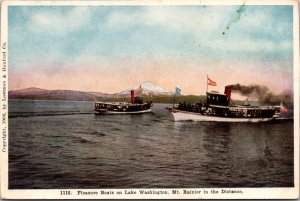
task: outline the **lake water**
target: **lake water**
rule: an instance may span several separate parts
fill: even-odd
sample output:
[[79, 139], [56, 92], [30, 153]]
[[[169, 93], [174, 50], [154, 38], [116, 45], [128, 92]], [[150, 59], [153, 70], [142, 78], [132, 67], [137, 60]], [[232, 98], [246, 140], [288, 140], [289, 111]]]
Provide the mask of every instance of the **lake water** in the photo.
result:
[[64, 101], [45, 101], [9, 100], [9, 189], [89, 188], [172, 188], [221, 187], [294, 187], [293, 132], [293, 121], [287, 121], [260, 123], [227, 123], [205, 122], [174, 122], [171, 114], [165, 108], [171, 105], [161, 104], [154, 104], [153, 113], [138, 115], [97, 115], [93, 113], [94, 102]]

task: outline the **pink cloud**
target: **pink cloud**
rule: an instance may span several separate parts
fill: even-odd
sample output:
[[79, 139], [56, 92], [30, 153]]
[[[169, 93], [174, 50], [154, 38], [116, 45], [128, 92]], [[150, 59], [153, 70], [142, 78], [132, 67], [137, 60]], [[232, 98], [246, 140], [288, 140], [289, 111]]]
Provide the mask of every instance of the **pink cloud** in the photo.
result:
[[217, 82], [218, 86], [208, 88], [212, 90], [223, 92], [225, 86], [231, 84], [240, 83], [245, 85], [254, 83], [265, 85], [271, 89], [274, 93], [280, 93], [285, 90], [292, 90], [292, 75], [291, 68], [280, 68], [271, 63], [241, 63], [237, 62], [225, 63], [220, 62], [210, 63], [202, 63], [198, 61], [168, 60], [137, 60], [125, 59], [117, 61], [97, 63], [84, 63], [70, 67], [59, 68], [55, 67], [55, 72], [49, 73], [49, 67], [45, 68], [34, 66], [27, 67], [26, 69], [16, 71], [11, 67], [9, 75], [9, 89], [13, 90], [31, 87], [36, 87], [48, 89], [64, 89], [88, 91], [97, 91], [109, 93], [115, 93], [145, 81], [151, 81], [171, 91], [175, 91], [175, 86], [180, 86], [183, 94], [205, 94], [206, 88], [206, 76], [209, 75], [211, 79]]

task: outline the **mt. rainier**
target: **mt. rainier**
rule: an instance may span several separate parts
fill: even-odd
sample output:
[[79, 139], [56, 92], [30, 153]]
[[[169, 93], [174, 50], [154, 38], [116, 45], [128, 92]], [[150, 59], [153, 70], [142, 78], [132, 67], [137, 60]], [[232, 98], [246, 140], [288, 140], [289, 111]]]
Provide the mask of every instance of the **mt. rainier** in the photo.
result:
[[131, 90], [135, 90], [139, 88], [141, 85], [142, 90], [142, 94], [147, 95], [171, 95], [175, 93], [173, 92], [171, 92], [149, 81], [148, 81], [138, 85], [137, 85], [133, 87], [127, 89], [117, 94], [120, 95], [129, 95]]

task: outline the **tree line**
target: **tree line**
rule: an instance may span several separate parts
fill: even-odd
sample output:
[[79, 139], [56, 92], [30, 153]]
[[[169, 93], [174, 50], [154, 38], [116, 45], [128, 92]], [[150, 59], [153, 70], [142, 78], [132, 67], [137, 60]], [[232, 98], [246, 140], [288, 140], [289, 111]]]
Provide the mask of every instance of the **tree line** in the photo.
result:
[[[155, 96], [143, 95], [143, 100], [144, 102], [148, 102], [152, 101], [154, 103], [184, 103], [182, 102], [190, 103], [194, 103], [203, 102], [206, 100], [206, 96], [202, 95], [200, 96], [192, 95], [188, 95], [184, 96], [182, 95], [173, 97], [175, 96], [173, 95], [161, 95]], [[116, 102], [130, 102], [132, 98], [128, 97], [107, 97], [105, 98], [101, 98], [99, 99], [103, 101]]]

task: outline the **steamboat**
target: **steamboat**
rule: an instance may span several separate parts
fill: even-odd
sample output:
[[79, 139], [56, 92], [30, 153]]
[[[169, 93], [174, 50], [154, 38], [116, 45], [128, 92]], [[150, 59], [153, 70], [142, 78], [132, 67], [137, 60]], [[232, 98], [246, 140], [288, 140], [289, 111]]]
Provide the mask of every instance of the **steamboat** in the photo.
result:
[[240, 105], [232, 104], [231, 97], [231, 87], [226, 85], [224, 94], [216, 92], [206, 92], [206, 102], [193, 104], [180, 103], [175, 107], [169, 109], [173, 116], [175, 121], [205, 121], [228, 122], [262, 122], [280, 118], [280, 106], [252, 106], [249, 104], [244, 104]]
[[151, 112], [152, 103], [151, 101], [146, 103], [143, 102], [143, 97], [141, 96], [136, 96], [135, 98], [135, 91], [131, 89], [131, 102], [107, 102], [95, 101], [95, 107], [94, 111], [95, 111], [100, 114], [139, 114]]

